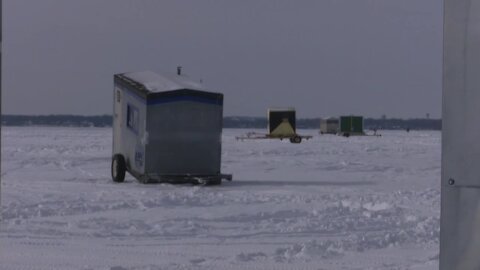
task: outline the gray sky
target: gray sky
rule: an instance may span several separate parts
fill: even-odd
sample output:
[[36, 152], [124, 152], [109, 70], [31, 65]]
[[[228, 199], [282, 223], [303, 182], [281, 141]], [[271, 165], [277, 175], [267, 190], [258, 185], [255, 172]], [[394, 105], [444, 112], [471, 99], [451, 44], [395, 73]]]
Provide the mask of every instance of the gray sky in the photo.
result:
[[385, 113], [389, 117], [424, 117], [427, 112], [438, 119], [441, 110], [442, 42], [442, 1], [435, 0], [187, 0], [4, 0], [4, 84], [2, 101], [3, 114], [110, 114], [112, 110], [113, 73], [145, 70], [174, 72], [177, 65], [182, 65], [186, 74], [195, 79], [202, 79], [208, 88], [225, 94], [224, 115], [264, 116], [269, 106], [296, 106], [298, 117], [315, 117], [355, 114], [378, 117]]

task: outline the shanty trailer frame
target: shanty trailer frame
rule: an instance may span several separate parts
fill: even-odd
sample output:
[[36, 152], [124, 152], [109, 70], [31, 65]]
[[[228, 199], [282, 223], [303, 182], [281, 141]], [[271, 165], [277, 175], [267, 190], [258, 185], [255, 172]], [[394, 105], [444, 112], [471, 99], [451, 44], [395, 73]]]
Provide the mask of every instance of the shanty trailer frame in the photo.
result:
[[441, 209], [440, 252], [440, 270], [465, 270], [480, 269], [480, 128], [477, 123], [480, 112], [480, 0], [444, 0], [444, 53], [443, 86], [442, 139]]
[[[223, 116], [223, 95], [199, 90], [194, 84], [184, 84], [185, 79], [179, 76], [171, 79], [151, 72], [139, 72], [114, 75], [113, 155], [112, 160], [112, 177], [114, 181], [123, 182], [126, 170], [142, 183], [159, 182], [190, 182], [202, 184], [220, 184], [222, 179], [231, 180], [231, 175], [221, 174], [221, 139]], [[165, 89], [176, 89], [169, 91], [162, 91]], [[161, 87], [151, 87], [156, 84]]]
[[297, 134], [292, 136], [288, 135], [283, 136], [281, 135], [274, 135], [255, 132], [249, 132], [244, 136], [237, 136], [236, 139], [239, 140], [247, 140], [268, 139], [277, 139], [282, 140], [287, 139], [292, 143], [296, 144], [301, 143], [304, 139], [308, 140], [313, 138], [313, 136], [307, 135], [301, 135]]

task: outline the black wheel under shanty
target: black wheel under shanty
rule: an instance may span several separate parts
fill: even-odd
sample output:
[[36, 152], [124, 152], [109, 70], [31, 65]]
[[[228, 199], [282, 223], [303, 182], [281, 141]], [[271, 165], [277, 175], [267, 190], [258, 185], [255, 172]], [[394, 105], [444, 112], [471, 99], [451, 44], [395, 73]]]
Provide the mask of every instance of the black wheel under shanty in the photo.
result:
[[293, 143], [297, 143], [295, 144], [301, 143], [302, 139], [300, 136], [296, 136], [291, 138], [290, 137], [290, 142]]
[[124, 157], [120, 154], [115, 154], [112, 159], [111, 170], [111, 172], [112, 180], [119, 183], [124, 182], [125, 178], [126, 170], [126, 165]]

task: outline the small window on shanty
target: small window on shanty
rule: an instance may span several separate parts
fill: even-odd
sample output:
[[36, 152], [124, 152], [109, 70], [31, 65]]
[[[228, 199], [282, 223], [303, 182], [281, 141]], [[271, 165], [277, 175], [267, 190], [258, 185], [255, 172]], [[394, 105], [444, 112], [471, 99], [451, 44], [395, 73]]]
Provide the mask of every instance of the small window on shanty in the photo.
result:
[[120, 102], [121, 100], [121, 94], [120, 90], [116, 90], [116, 98], [117, 102]]
[[130, 104], [128, 104], [127, 107], [127, 126], [135, 132], [138, 132], [139, 128], [139, 113], [138, 109], [134, 106]]

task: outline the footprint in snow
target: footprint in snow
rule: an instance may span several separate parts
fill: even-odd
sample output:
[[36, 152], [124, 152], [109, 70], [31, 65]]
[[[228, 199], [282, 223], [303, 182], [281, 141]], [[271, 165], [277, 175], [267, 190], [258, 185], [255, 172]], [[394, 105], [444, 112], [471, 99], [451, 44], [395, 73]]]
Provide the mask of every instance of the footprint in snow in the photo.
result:
[[193, 264], [200, 264], [206, 261], [206, 259], [200, 258], [198, 259], [194, 259], [190, 260], [190, 263]]

